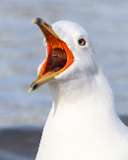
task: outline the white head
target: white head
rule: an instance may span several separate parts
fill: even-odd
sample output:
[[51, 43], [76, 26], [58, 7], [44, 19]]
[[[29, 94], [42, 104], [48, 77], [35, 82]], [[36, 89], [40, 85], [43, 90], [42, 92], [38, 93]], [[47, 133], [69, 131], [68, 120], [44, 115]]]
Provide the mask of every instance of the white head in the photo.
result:
[[74, 61], [73, 61], [72, 65], [59, 75], [54, 79], [64, 79], [68, 80], [72, 79], [79, 78], [82, 76], [90, 76], [96, 72], [97, 72], [97, 68], [94, 61], [90, 43], [89, 41], [87, 32], [79, 25], [76, 23], [69, 21], [58, 21], [52, 25], [54, 30], [64, 42], [66, 42], [67, 45], [72, 52], [74, 57]]
[[97, 72], [98, 71], [97, 67], [93, 58], [93, 54], [91, 48], [87, 33], [81, 26], [75, 23], [68, 21], [59, 21], [55, 23], [51, 26], [49, 25], [41, 19], [39, 18], [38, 18], [33, 21], [35, 22], [43, 32], [45, 36], [45, 45], [47, 48], [47, 57], [39, 67], [38, 70], [38, 79], [32, 83], [31, 87], [31, 91], [37, 88], [44, 83], [52, 80], [53, 81], [57, 82], [64, 81], [69, 81], [73, 79], [78, 79], [82, 77], [88, 78], [89, 79], [93, 77]]

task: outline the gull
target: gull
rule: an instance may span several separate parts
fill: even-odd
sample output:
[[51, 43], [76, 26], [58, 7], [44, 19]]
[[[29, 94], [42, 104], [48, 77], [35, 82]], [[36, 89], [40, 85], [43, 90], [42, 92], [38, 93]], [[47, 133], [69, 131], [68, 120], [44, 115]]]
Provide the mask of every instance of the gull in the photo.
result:
[[86, 31], [79, 24], [69, 21], [62, 20], [50, 25], [40, 18], [36, 18], [33, 22], [38, 25], [44, 36], [44, 44], [46, 48], [46, 57], [39, 67], [37, 79], [30, 85], [30, 91], [35, 90], [47, 82], [53, 96], [53, 103], [47, 119], [37, 153], [36, 160], [128, 160], [128, 129], [120, 120], [115, 110], [112, 91], [107, 80], [99, 66], [95, 60], [93, 51]]

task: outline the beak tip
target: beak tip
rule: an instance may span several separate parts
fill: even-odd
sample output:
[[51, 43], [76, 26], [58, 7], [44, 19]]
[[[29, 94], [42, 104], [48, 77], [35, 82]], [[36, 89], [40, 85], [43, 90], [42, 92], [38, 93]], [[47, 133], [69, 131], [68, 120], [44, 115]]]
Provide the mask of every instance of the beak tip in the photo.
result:
[[28, 90], [29, 94], [30, 93], [35, 90], [39, 87], [38, 84], [37, 85], [34, 81], [30, 86]]
[[28, 93], [32, 93], [33, 90], [34, 89], [30, 86], [28, 90]]
[[41, 24], [43, 20], [39, 17], [38, 17], [32, 20], [33, 25], [34, 24], [40, 25]]

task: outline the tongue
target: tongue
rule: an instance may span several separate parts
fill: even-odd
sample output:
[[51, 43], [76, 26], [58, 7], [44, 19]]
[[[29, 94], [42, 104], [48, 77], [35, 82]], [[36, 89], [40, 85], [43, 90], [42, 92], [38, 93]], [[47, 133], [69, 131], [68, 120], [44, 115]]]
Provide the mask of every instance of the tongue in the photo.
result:
[[59, 48], [54, 48], [56, 49], [53, 49], [51, 54], [48, 58], [48, 59], [45, 72], [54, 71], [55, 72], [63, 68], [65, 65], [67, 61], [67, 57], [65, 51], [63, 49]]

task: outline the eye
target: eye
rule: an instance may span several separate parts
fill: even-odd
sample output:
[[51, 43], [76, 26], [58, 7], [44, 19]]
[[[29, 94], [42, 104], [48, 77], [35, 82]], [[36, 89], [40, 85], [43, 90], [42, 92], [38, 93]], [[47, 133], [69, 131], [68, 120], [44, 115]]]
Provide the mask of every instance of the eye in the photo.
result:
[[86, 44], [86, 40], [84, 38], [80, 38], [78, 41], [78, 44], [81, 46], [85, 46]]

